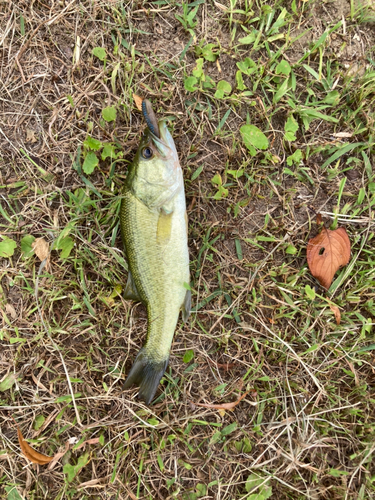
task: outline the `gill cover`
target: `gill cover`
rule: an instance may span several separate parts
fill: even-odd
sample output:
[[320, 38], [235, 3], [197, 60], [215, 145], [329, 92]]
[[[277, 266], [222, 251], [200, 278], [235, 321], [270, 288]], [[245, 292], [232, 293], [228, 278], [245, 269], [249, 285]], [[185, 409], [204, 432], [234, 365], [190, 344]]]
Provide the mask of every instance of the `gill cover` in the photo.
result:
[[[146, 118], [148, 127], [143, 136], [135, 158], [127, 176], [127, 185], [135, 197], [141, 201], [152, 211], [158, 211], [163, 210], [166, 214], [171, 213], [171, 201], [180, 190], [183, 189], [183, 182], [182, 171], [180, 166], [176, 149], [173, 139], [168, 129], [165, 121], [161, 120], [157, 122], [156, 117], [151, 108], [149, 110], [147, 106], [142, 104], [145, 118]], [[142, 101], [148, 103], [148, 101]]]

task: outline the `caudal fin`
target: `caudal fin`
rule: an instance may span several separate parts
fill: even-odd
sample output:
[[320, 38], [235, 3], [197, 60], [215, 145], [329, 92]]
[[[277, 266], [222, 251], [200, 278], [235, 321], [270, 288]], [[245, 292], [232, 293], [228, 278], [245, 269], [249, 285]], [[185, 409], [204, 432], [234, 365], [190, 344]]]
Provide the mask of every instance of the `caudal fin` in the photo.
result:
[[139, 386], [138, 398], [142, 399], [148, 406], [154, 397], [160, 381], [167, 367], [169, 359], [160, 361], [156, 361], [149, 357], [147, 355], [143, 347], [139, 352], [129, 373], [124, 385], [124, 390], [134, 385]]

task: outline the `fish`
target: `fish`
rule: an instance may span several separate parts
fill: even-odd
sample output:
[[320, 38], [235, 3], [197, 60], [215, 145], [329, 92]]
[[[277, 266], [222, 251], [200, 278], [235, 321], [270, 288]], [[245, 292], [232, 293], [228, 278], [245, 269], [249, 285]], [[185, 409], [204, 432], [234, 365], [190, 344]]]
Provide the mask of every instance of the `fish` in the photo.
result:
[[183, 175], [174, 141], [165, 120], [157, 120], [149, 100], [143, 100], [142, 109], [147, 126], [134, 159], [129, 168], [123, 189], [120, 213], [120, 221], [122, 238], [129, 269], [128, 279], [124, 292], [124, 298], [142, 302], [147, 308], [147, 330], [146, 341], [138, 353], [124, 384], [124, 390], [134, 385], [139, 386], [138, 397], [148, 405], [153, 400], [161, 379], [168, 365], [171, 346], [180, 312], [185, 323], [188, 319], [191, 307], [188, 238], [188, 221], [187, 217]]

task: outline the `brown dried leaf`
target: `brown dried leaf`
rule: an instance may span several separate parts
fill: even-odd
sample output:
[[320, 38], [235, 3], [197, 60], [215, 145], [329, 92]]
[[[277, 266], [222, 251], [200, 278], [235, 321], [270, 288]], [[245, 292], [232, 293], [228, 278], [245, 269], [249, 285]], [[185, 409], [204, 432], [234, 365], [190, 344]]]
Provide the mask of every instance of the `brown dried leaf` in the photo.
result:
[[42, 238], [36, 238], [32, 244], [32, 247], [35, 253], [40, 260], [43, 261], [48, 258], [49, 254], [49, 246], [48, 242], [41, 237]]
[[239, 404], [240, 401], [246, 397], [246, 395], [251, 391], [247, 391], [235, 401], [230, 403], [212, 404], [194, 403], [196, 402], [191, 401], [191, 403], [197, 406], [221, 410], [230, 410], [234, 409], [235, 406]]
[[11, 304], [6, 304], [5, 307], [6, 312], [10, 315], [12, 319], [15, 319], [17, 316], [16, 310], [14, 308]]
[[99, 443], [99, 438], [92, 438], [90, 439], [85, 441], [75, 448], [77, 450], [89, 444], [95, 444]]
[[316, 224], [318, 225], [322, 224], [322, 216], [319, 212], [316, 217]]
[[133, 98], [137, 108], [140, 111], [142, 111], [142, 105], [143, 99], [139, 96], [133, 93]]
[[110, 477], [111, 476], [106, 476], [108, 477], [93, 479], [79, 484], [77, 488], [80, 489], [92, 487], [107, 487], [108, 485], [108, 481]]
[[35, 131], [29, 128], [26, 128], [26, 142], [30, 142], [33, 143], [37, 142], [37, 138], [35, 136]]
[[[71, 439], [66, 442], [64, 450], [62, 452], [56, 453], [48, 467], [48, 470], [52, 470], [55, 466], [58, 461], [63, 457], [70, 448], [74, 446], [74, 441]], [[75, 448], [77, 450], [83, 447], [88, 444], [95, 444], [99, 443], [99, 438], [93, 438], [88, 440], [87, 440], [79, 445], [79, 446]]]
[[222, 4], [216, 1], [214, 1], [215, 6], [219, 9], [225, 12], [229, 11], [228, 10], [228, 8]]
[[55, 454], [55, 455], [48, 466], [47, 470], [52, 470], [55, 466], [59, 459], [63, 457], [69, 449], [70, 445], [69, 441], [67, 441], [65, 445], [65, 447], [63, 451]]
[[330, 308], [333, 313], [334, 313], [337, 325], [340, 325], [341, 319], [341, 314], [338, 306], [334, 305], [335, 304], [330, 304]]
[[33, 449], [24, 439], [21, 431], [17, 425], [17, 430], [18, 438], [22, 453], [26, 458], [32, 462], [40, 465], [44, 465], [52, 461], [54, 457], [50, 457], [40, 453]]
[[349, 264], [351, 247], [349, 239], [345, 229], [341, 227], [335, 230], [323, 229], [321, 233], [315, 237], [309, 240], [307, 247], [307, 260], [309, 268], [313, 276], [316, 277], [322, 286], [327, 289], [330, 287], [333, 278], [338, 269], [343, 266]]

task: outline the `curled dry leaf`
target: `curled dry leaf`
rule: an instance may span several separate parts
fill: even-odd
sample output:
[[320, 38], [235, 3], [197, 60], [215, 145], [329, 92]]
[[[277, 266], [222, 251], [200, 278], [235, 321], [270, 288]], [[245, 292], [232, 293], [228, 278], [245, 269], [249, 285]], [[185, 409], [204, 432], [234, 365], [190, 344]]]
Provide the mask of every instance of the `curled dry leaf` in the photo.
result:
[[89, 444], [98, 444], [100, 442], [99, 439], [100, 438], [92, 438], [90, 439], [85, 441], [75, 448], [77, 450], [83, 447], [84, 447]]
[[17, 316], [16, 310], [14, 308], [11, 304], [6, 304], [5, 307], [6, 312], [10, 315], [12, 319], [15, 319]]
[[31, 245], [35, 253], [40, 260], [43, 261], [48, 258], [49, 254], [49, 246], [48, 242], [41, 237], [42, 238], [36, 238]]
[[330, 230], [324, 228], [320, 234], [309, 240], [307, 247], [307, 260], [309, 268], [312, 274], [324, 288], [328, 289], [337, 270], [341, 267], [348, 264], [350, 257], [351, 248], [349, 238], [346, 232], [345, 228], [339, 228], [335, 230]]
[[[48, 467], [48, 470], [52, 470], [55, 466], [58, 461], [65, 455], [68, 450], [76, 444], [77, 438], [70, 438], [66, 443], [64, 448], [62, 452], [56, 453]], [[88, 444], [96, 444], [100, 442], [99, 438], [92, 438], [90, 439], [85, 441], [79, 445], [76, 449], [77, 450], [87, 445]]]
[[55, 455], [49, 464], [47, 470], [52, 470], [55, 466], [58, 461], [64, 456], [69, 449], [70, 447], [69, 441], [67, 441], [65, 445], [65, 447], [62, 452], [59, 452], [55, 454]]
[[330, 304], [330, 308], [333, 313], [334, 313], [337, 325], [340, 325], [341, 319], [341, 314], [339, 309], [338, 306], [334, 305], [335, 304]]
[[139, 96], [133, 93], [133, 98], [137, 108], [140, 111], [142, 111], [142, 105], [143, 99]]
[[17, 430], [18, 438], [22, 453], [26, 458], [32, 462], [40, 465], [44, 465], [52, 461], [54, 457], [47, 456], [38, 452], [31, 447], [25, 440], [18, 426], [17, 425]]
[[247, 391], [235, 401], [230, 403], [212, 404], [196, 403], [192, 401], [190, 402], [193, 404], [197, 406], [221, 410], [230, 410], [234, 409], [235, 406], [238, 405], [241, 400], [245, 398], [250, 391]]

